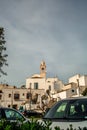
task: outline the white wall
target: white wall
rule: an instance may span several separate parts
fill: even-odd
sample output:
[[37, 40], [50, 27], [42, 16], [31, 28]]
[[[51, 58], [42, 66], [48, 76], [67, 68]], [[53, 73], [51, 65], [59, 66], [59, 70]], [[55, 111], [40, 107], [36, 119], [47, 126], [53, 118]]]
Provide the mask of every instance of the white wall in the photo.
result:
[[58, 93], [58, 97], [60, 97], [62, 99], [67, 98], [66, 93], [66, 91], [65, 91]]
[[82, 86], [87, 86], [87, 76], [81, 76], [79, 80], [79, 85]]
[[77, 83], [77, 79], [79, 83], [79, 86], [87, 86], [87, 75], [79, 76], [81, 75], [76, 75], [70, 78], [69, 79], [69, 83], [73, 83], [71, 82]]
[[30, 82], [31, 84], [31, 88], [34, 89], [34, 83], [36, 83], [37, 81], [38, 85], [38, 89], [45, 89], [46, 84], [45, 79], [46, 78], [29, 78], [27, 79], [26, 80], [26, 88], [30, 88]]
[[72, 76], [74, 77], [69, 78], [69, 83], [73, 83], [71, 82], [77, 83], [77, 79], [81, 78], [80, 77], [79, 73], [78, 75]]
[[50, 84], [51, 88], [51, 92], [54, 93], [56, 91], [57, 91], [61, 90], [64, 85], [62, 82], [63, 81], [61, 81], [57, 78], [47, 78], [46, 83], [46, 89], [48, 89]]

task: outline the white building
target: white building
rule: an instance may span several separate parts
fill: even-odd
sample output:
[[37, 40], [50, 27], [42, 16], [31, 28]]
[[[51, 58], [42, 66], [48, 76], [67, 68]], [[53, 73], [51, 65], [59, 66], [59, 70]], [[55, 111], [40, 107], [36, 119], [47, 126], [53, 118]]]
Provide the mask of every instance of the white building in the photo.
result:
[[86, 89], [84, 88], [87, 88], [87, 75], [82, 75], [82, 76], [79, 74], [76, 75], [69, 78], [69, 83], [65, 85], [61, 88], [63, 90], [59, 90], [61, 91], [56, 94], [52, 95], [53, 98], [58, 98], [59, 97], [61, 99], [68, 98], [69, 97], [82, 96], [82, 92]]
[[19, 88], [11, 86], [9, 86], [5, 84], [1, 84], [0, 87], [0, 106], [7, 107], [21, 108], [19, 107], [22, 106], [26, 107], [26, 109], [30, 109], [31, 106], [34, 110], [35, 108], [35, 106], [31, 104], [30, 103], [30, 96], [32, 93], [32, 97], [33, 99], [36, 94], [41, 95], [43, 95], [44, 90], [42, 89], [39, 90], [38, 88], [36, 91], [32, 89], [32, 90], [25, 88]]
[[73, 83], [72, 82], [80, 84], [78, 85], [80, 86], [87, 86], [87, 75], [82, 75], [82, 76], [79, 74], [78, 74], [74, 76], [69, 78], [69, 83]]
[[47, 78], [46, 75], [46, 65], [44, 61], [42, 61], [40, 65], [40, 74], [35, 74], [32, 76], [26, 79], [26, 88], [37, 89], [44, 89], [46, 93], [46, 90], [50, 90], [51, 93], [55, 93], [57, 91], [61, 90], [61, 88], [65, 85], [61, 82], [63, 81], [60, 81], [57, 77], [51, 78]]
[[82, 75], [82, 76], [79, 74], [78, 74], [70, 78], [69, 79], [69, 83], [73, 83], [73, 82], [77, 84], [77, 92], [79, 96], [85, 89], [86, 87], [87, 89], [87, 75]]
[[[29, 107], [31, 107], [30, 100], [31, 99], [30, 96], [32, 93], [32, 98], [34, 98], [38, 93], [38, 102], [40, 105], [41, 107], [41, 96], [43, 96], [47, 94], [47, 90], [49, 90], [50, 94], [49, 99], [50, 101], [50, 97], [58, 100], [69, 97], [78, 96], [80, 96], [82, 91], [87, 87], [87, 75], [84, 75], [82, 76], [78, 74], [74, 76], [69, 78], [69, 83], [65, 85], [64, 85], [62, 81], [57, 78], [59, 77], [47, 78], [46, 75], [46, 65], [44, 61], [42, 61], [40, 65], [40, 74], [34, 74], [30, 77], [26, 79], [26, 88], [19, 88], [11, 86], [1, 84], [0, 87], [0, 105], [2, 106], [9, 107], [13, 106], [16, 107], [20, 107], [21, 105], [27, 103], [25, 104]], [[32, 107], [34, 108], [37, 107], [32, 104], [33, 105]]]

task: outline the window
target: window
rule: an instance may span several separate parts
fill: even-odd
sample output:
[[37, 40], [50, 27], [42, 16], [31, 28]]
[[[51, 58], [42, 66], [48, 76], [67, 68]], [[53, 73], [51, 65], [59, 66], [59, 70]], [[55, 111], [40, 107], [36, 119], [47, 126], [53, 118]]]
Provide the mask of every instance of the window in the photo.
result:
[[24, 94], [23, 92], [22, 96], [26, 95]]
[[8, 106], [9, 107], [11, 107], [10, 103]]
[[30, 90], [32, 86], [32, 83], [30, 83], [29, 86]]
[[[69, 113], [68, 117], [71, 118], [76, 118], [74, 119], [79, 118], [83, 118], [81, 117], [87, 116], [87, 101], [83, 100], [82, 101], [78, 100], [74, 102], [71, 102], [69, 105], [69, 110], [68, 115]], [[85, 117], [85, 118], [86, 118], [87, 117]]]
[[24, 120], [21, 114], [16, 111], [9, 109], [5, 109], [5, 114], [7, 119], [12, 120], [18, 120], [16, 119], [20, 120]]
[[59, 103], [54, 105], [52, 109], [51, 108], [45, 116], [45, 118], [49, 118], [49, 119], [53, 118], [58, 119], [63, 119], [63, 117], [64, 117], [66, 113], [66, 109], [68, 102], [66, 101], [61, 102], [61, 100]]
[[0, 92], [1, 93], [3, 93], [1, 89]]
[[27, 99], [29, 99], [32, 95], [29, 91], [26, 96]]
[[44, 70], [44, 68], [41, 69]]
[[11, 95], [11, 94], [9, 94], [8, 96], [10, 99]]
[[15, 100], [19, 100], [20, 96], [17, 92], [15, 95], [14, 93], [14, 98]]
[[63, 118], [64, 116], [67, 103], [68, 102], [64, 102], [56, 109], [55, 116], [54, 114], [55, 118]]
[[72, 89], [73, 90], [71, 90], [73, 94], [74, 92], [76, 91]]
[[2, 95], [0, 95], [0, 101], [2, 99]]
[[34, 83], [34, 89], [38, 89], [38, 83]]
[[49, 83], [50, 83], [50, 81], [46, 81]]
[[51, 85], [49, 85], [49, 89], [51, 92]]

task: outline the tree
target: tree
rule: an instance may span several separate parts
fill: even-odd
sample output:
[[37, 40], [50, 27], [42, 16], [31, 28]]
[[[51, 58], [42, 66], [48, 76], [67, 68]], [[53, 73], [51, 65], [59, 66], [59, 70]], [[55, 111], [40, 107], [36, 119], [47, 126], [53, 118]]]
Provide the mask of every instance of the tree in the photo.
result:
[[36, 92], [36, 94], [32, 96], [32, 101], [35, 105], [37, 102], [38, 98], [38, 94]]
[[0, 77], [1, 75], [1, 74], [6, 75], [8, 74], [2, 70], [2, 68], [5, 64], [6, 67], [8, 65], [7, 62], [7, 57], [8, 55], [4, 53], [6, 50], [5, 44], [6, 42], [4, 36], [4, 28], [0, 27]]
[[50, 90], [48, 90], [50, 89], [46, 90], [46, 92], [50, 97]]
[[83, 96], [87, 96], [87, 88], [85, 88], [85, 89], [82, 93]]

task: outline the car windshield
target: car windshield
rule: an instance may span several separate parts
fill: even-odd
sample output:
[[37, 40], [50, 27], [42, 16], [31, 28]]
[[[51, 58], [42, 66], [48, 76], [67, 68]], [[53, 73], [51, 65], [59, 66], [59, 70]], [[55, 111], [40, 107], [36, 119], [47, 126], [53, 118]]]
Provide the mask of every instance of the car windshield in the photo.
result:
[[77, 99], [74, 99], [70, 100], [66, 100], [60, 101], [56, 104], [48, 111], [44, 117], [44, 118], [51, 119], [73, 119], [71, 120], [75, 119], [73, 120], [78, 119], [87, 119], [87, 99], [79, 99], [81, 100]]

